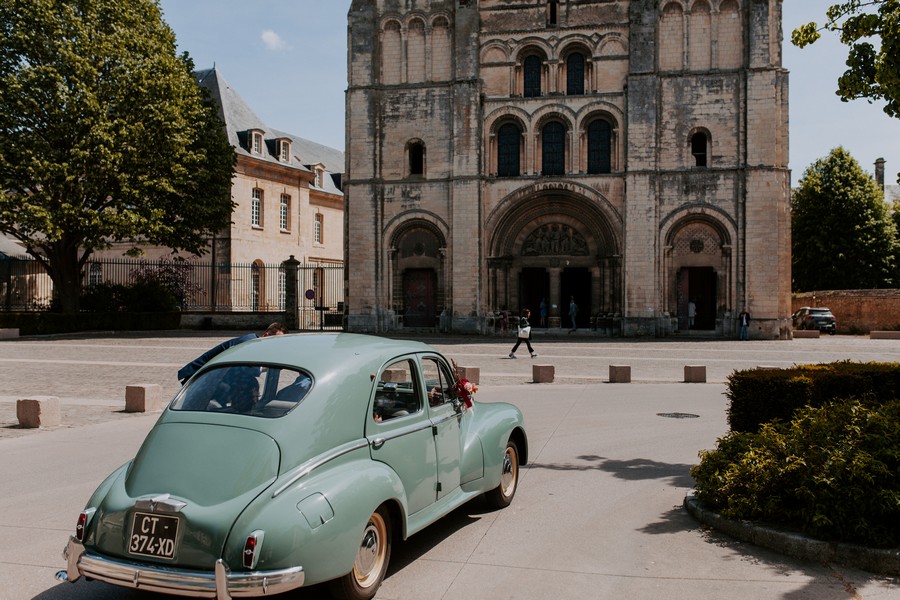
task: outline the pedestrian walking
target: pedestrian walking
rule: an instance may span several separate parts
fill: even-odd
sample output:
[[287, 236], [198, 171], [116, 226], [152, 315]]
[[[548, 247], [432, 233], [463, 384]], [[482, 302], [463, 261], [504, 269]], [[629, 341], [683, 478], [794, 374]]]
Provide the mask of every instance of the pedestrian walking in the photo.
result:
[[532, 359], [538, 356], [534, 351], [530, 342], [531, 332], [531, 326], [528, 320], [531, 314], [529, 308], [524, 308], [519, 321], [516, 343], [509, 354], [509, 358], [514, 359], [516, 358], [515, 353], [523, 341], [525, 343]]
[[540, 324], [540, 328], [546, 328], [547, 326], [548, 307], [547, 305], [546, 298], [542, 298], [539, 306]]

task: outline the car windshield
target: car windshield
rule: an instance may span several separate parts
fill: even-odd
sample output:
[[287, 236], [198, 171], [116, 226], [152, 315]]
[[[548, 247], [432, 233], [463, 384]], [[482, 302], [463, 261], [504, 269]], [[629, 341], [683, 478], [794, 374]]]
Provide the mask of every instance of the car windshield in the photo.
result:
[[824, 308], [818, 308], [814, 309], [810, 309], [810, 314], [816, 316], [831, 316], [831, 312], [830, 309]]
[[312, 379], [308, 374], [291, 369], [258, 365], [230, 365], [208, 370], [193, 379], [182, 391], [172, 404], [172, 410], [229, 413], [269, 418], [281, 417], [297, 406], [311, 388]]

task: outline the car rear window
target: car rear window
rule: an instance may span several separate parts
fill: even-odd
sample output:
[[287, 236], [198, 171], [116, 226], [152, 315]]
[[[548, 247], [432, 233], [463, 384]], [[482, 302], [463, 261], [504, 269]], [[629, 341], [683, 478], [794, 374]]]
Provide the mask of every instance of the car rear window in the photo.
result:
[[211, 412], [246, 415], [267, 418], [278, 418], [288, 413], [300, 403], [312, 386], [311, 375], [298, 370], [260, 365], [229, 365], [208, 370], [193, 379], [182, 391], [172, 404], [171, 410]]

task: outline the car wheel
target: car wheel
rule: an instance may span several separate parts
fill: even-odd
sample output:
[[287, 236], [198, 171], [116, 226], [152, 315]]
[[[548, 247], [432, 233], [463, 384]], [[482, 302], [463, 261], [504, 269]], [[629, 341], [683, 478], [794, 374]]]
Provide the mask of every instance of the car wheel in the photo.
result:
[[497, 487], [486, 494], [486, 498], [491, 505], [496, 508], [504, 508], [510, 505], [516, 492], [518, 482], [519, 468], [519, 458], [517, 446], [511, 439], [507, 444], [504, 452], [501, 464], [500, 483]]
[[344, 600], [369, 600], [374, 597], [386, 574], [391, 552], [392, 523], [386, 507], [381, 506], [370, 517], [363, 532], [352, 571], [343, 577], [332, 582], [331, 589], [332, 596]]

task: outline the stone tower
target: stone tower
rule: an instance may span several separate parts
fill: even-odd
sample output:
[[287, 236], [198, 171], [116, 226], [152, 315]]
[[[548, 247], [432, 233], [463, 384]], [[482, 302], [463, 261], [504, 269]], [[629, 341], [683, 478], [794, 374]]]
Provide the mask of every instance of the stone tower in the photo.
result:
[[[349, 66], [347, 102], [346, 234], [348, 326], [351, 331], [385, 332], [413, 328], [434, 328], [462, 332], [485, 332], [497, 310], [530, 308], [536, 317], [542, 299], [549, 307], [549, 327], [560, 326], [572, 297], [580, 307], [579, 327], [599, 314], [602, 331], [629, 336], [694, 333], [722, 337], [734, 336], [736, 314], [746, 305], [753, 315], [752, 336], [766, 339], [790, 337], [790, 235], [788, 149], [787, 73], [781, 66], [781, 0], [353, 0], [349, 15]], [[689, 320], [689, 302], [697, 311]]]

